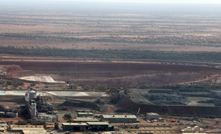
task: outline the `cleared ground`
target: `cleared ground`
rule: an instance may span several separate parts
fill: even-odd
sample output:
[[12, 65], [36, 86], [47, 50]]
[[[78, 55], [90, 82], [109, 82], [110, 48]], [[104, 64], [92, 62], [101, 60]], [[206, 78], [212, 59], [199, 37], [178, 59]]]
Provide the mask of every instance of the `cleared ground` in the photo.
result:
[[162, 84], [179, 83], [193, 81], [201, 80], [214, 75], [221, 74], [221, 70], [216, 68], [204, 67], [192, 66], [172, 65], [144, 63], [125, 63], [117, 62], [119, 63], [105, 62], [92, 62], [88, 61], [80, 62], [73, 61], [65, 62], [32, 62], [14, 61], [12, 62], [0, 61], [0, 65], [11, 65], [13, 64], [17, 66], [12, 66], [6, 69], [7, 73], [7, 76], [17, 78], [24, 76], [43, 75], [51, 76], [54, 80], [59, 81], [68, 81], [75, 84], [90, 84], [94, 85], [98, 84], [111, 85], [131, 85], [154, 84]]

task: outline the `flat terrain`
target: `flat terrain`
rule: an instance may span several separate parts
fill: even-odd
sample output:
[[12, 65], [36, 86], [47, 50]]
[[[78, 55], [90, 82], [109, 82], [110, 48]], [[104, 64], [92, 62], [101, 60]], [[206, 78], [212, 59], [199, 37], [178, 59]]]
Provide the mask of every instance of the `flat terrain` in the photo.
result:
[[35, 10], [15, 8], [2, 8], [0, 11], [0, 45], [3, 46], [50, 47], [74, 49], [119, 49], [140, 50], [185, 51], [214, 51], [221, 52], [221, 41], [220, 37], [221, 29], [220, 24], [221, 20], [219, 15], [210, 15], [208, 14], [204, 15], [172, 14], [150, 14], [138, 13], [134, 14], [130, 13], [108, 13], [80, 12], [60, 10], [49, 10], [35, 9]]

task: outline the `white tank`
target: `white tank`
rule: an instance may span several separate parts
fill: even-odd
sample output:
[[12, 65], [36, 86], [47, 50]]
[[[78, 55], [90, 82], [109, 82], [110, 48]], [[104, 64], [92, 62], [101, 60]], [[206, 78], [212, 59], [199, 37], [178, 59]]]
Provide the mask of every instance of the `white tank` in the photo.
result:
[[31, 89], [26, 92], [25, 93], [25, 98], [26, 102], [30, 102], [32, 100], [36, 97], [36, 91], [35, 91]]
[[25, 92], [25, 101], [28, 102], [29, 102], [29, 91]]
[[34, 90], [30, 90], [29, 95], [29, 101], [33, 100], [34, 98], [35, 100], [36, 92]]
[[36, 112], [37, 114], [36, 107], [36, 103], [32, 103], [31, 106], [31, 115], [32, 119], [35, 119], [36, 117]]

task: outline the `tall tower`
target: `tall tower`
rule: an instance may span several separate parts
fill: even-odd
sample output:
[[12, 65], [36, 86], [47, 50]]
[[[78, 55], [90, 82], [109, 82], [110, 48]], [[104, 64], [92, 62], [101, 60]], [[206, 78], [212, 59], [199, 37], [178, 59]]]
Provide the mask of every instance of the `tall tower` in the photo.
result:
[[36, 107], [36, 103], [31, 103], [31, 118], [34, 119], [36, 118], [36, 112], [37, 114]]
[[59, 121], [59, 113], [57, 113], [56, 120], [58, 123]]

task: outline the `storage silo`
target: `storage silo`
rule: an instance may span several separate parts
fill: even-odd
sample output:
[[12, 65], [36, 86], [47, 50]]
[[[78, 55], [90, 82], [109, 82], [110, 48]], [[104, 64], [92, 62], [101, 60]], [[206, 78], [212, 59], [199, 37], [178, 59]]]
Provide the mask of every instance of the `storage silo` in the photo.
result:
[[58, 113], [56, 117], [57, 121], [58, 123], [59, 121], [59, 115]]
[[36, 92], [37, 91], [32, 90], [30, 90], [29, 95], [29, 101], [33, 100], [34, 98], [35, 100]]
[[31, 118], [34, 119], [36, 118], [36, 112], [37, 114], [36, 107], [36, 103], [32, 103], [31, 106]]
[[45, 121], [49, 121], [49, 117], [47, 116], [45, 116]]
[[31, 100], [33, 100], [36, 96], [36, 91], [35, 91], [32, 89], [31, 89], [26, 92], [25, 93], [25, 98], [26, 102], [31, 102]]
[[25, 101], [28, 102], [29, 102], [29, 89], [26, 93], [25, 91]]

